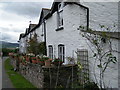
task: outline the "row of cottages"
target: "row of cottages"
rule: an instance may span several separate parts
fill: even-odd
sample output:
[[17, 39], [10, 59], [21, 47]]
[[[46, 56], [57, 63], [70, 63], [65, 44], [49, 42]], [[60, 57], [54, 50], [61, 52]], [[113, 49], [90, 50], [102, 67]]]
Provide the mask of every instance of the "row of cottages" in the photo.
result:
[[28, 29], [27, 27], [25, 33], [21, 33], [19, 37], [19, 42], [18, 40], [19, 44], [19, 53], [25, 54], [26, 52], [27, 54], [27, 48], [29, 44], [28, 43], [30, 39], [31, 38], [32, 38], [35, 32], [32, 31], [32, 29], [37, 25], [35, 24], [30, 24]]
[[[38, 36], [38, 41], [40, 42], [44, 41], [46, 44], [47, 52], [46, 52], [49, 57], [53, 59], [55, 58], [59, 58], [63, 60], [64, 64], [68, 64], [69, 62], [68, 57], [73, 57], [75, 61], [71, 63], [77, 63], [79, 60], [84, 66], [84, 70], [89, 76], [90, 80], [97, 82], [95, 79], [99, 80], [99, 74], [100, 72], [98, 67], [96, 66], [100, 63], [99, 62], [94, 60], [96, 59], [91, 57], [94, 55], [92, 51], [96, 50], [94, 46], [89, 42], [89, 40], [84, 37], [79, 33], [83, 33], [86, 34], [88, 33], [93, 34], [97, 34], [101, 35], [103, 31], [107, 33], [110, 37], [111, 41], [111, 46], [114, 50], [113, 54], [117, 57], [117, 61], [119, 61], [118, 55], [120, 51], [118, 51], [118, 43], [120, 39], [118, 29], [118, 3], [116, 2], [103, 2], [105, 3], [99, 2], [66, 2], [63, 1], [59, 2], [53, 2], [51, 9], [42, 9], [39, 22], [33, 29], [28, 28], [26, 33], [20, 35], [20, 50], [21, 54], [22, 52], [26, 53], [26, 47], [27, 43], [25, 46], [26, 41], [25, 40], [29, 39], [34, 31]], [[118, 79], [118, 63], [116, 64], [110, 63], [110, 64], [107, 68], [104, 75], [105, 75], [104, 79], [106, 87], [114, 88], [118, 88], [119, 84]], [[103, 50], [105, 51], [109, 50], [109, 46], [107, 41], [104, 37], [103, 42]], [[101, 28], [100, 24], [103, 25], [107, 26], [113, 31], [107, 32], [105, 29]], [[92, 28], [94, 31], [94, 33], [86, 32], [90, 29], [87, 28]], [[81, 26], [85, 26], [86, 30], [78, 29]], [[112, 27], [114, 23], [117, 26]], [[77, 58], [80, 57], [79, 59]], [[95, 77], [96, 74], [96, 78]]]
[[45, 29], [46, 29], [45, 25], [45, 21], [43, 17], [44, 17], [48, 14], [49, 10], [50, 9], [42, 8], [41, 15], [40, 16], [39, 23], [37, 24], [30, 24], [28, 29], [27, 27], [25, 33], [21, 33], [19, 39], [19, 53], [25, 54], [30, 52], [28, 51], [27, 47], [29, 46], [29, 43], [27, 42], [29, 42], [31, 38], [33, 38], [36, 33], [37, 35], [37, 40], [39, 43], [42, 42], [46, 42], [46, 38]]

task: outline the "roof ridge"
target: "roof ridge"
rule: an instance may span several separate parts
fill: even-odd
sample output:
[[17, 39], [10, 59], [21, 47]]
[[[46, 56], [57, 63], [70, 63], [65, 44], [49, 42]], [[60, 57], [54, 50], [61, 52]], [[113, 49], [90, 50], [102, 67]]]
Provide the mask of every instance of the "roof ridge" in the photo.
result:
[[50, 8], [41, 8], [45, 10], [50, 10]]

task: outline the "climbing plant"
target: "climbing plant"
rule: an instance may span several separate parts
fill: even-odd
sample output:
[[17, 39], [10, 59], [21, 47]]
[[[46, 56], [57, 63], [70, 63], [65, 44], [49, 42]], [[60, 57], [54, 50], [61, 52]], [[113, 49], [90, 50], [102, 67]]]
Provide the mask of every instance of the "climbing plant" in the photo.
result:
[[[90, 28], [86, 31], [86, 29], [85, 31], [86, 27], [82, 26], [79, 27], [80, 33], [82, 36], [83, 37], [92, 44], [92, 47], [87, 43], [90, 49], [93, 53], [93, 58], [95, 59], [94, 74], [96, 82], [99, 83], [100, 89], [102, 90], [102, 89], [107, 87], [105, 87], [104, 76], [105, 72], [107, 68], [110, 64], [111, 63], [112, 63], [116, 64], [117, 60], [115, 55], [113, 53], [112, 43], [111, 40], [110, 35], [107, 34], [107, 32], [111, 31], [110, 28], [103, 25], [100, 25], [100, 28], [102, 32], [97, 33], [96, 30], [94, 30]], [[100, 72], [99, 73], [99, 79], [96, 78], [95, 69], [96, 65], [97, 66]], [[107, 44], [108, 45], [107, 50], [105, 50], [105, 44]], [[115, 26], [116, 25], [112, 26], [115, 27]], [[99, 64], [96, 63], [99, 62]]]

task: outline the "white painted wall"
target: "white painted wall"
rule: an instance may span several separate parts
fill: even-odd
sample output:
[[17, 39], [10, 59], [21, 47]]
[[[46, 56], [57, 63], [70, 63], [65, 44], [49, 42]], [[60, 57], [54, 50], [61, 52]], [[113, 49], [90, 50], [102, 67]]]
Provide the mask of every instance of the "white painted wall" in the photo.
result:
[[[118, 21], [118, 3], [116, 2], [83, 2], [82, 4], [88, 7], [90, 11], [90, 28], [94, 29], [95, 30], [99, 31], [101, 30], [99, 26], [99, 24], [104, 25], [108, 27], [110, 27], [111, 32], [112, 31], [114, 31], [118, 32], [118, 25], [117, 27]], [[116, 88], [118, 88], [118, 64], [110, 64], [107, 70], [106, 69], [105, 78], [105, 82], [106, 80], [105, 84], [109, 87]], [[118, 40], [114, 39], [112, 39], [112, 48], [117, 51], [118, 51]], [[93, 59], [88, 60], [90, 61], [90, 69], [91, 67], [92, 68], [94, 63], [93, 64]], [[93, 73], [92, 71], [94, 70], [91, 69], [91, 78], [94, 78]], [[118, 61], [118, 53], [116, 52], [114, 52], [114, 54], [117, 58]], [[105, 43], [104, 49], [105, 47], [105, 50], [108, 50], [108, 47]], [[97, 73], [95, 74], [99, 74], [99, 71], [96, 66], [96, 71]], [[114, 22], [116, 25], [116, 27], [113, 27]]]
[[43, 42], [44, 40], [44, 34], [42, 30], [43, 30], [43, 23], [39, 26], [40, 27], [36, 29], [36, 33], [38, 37], [37, 38], [38, 42]]
[[[86, 11], [79, 7], [80, 6], [74, 5], [68, 5], [64, 7], [63, 12], [63, 23], [64, 23], [63, 25], [64, 29], [59, 31], [56, 31], [57, 27], [57, 14], [56, 12], [52, 15], [53, 16], [46, 21], [47, 37], [47, 46], [49, 45], [53, 45], [54, 50], [54, 54], [57, 58], [58, 56], [58, 45], [60, 44], [64, 44], [65, 46], [65, 56], [68, 57], [66, 56], [71, 56], [72, 58], [72, 50], [76, 50], [79, 47], [80, 43], [79, 39], [80, 39], [79, 31], [76, 29], [80, 26], [78, 25], [82, 25], [86, 24]], [[65, 62], [66, 65], [68, 63], [66, 59]], [[48, 50], [48, 47], [47, 48]]]
[[[53, 45], [54, 53], [55, 56], [58, 57], [58, 45], [60, 44], [64, 44], [65, 46], [65, 57], [71, 56], [72, 58], [73, 53], [71, 52], [76, 51], [78, 50], [76, 49], [88, 49], [89, 59], [90, 77], [93, 81], [94, 79], [93, 72], [93, 68], [94, 62], [93, 58], [90, 57], [93, 56], [93, 55], [89, 47], [89, 44], [93, 50], [94, 48], [90, 43], [89, 41], [88, 41], [79, 34], [81, 32], [76, 29], [81, 25], [86, 26], [86, 11], [82, 8], [78, 6], [74, 5], [68, 5], [64, 7], [63, 12], [63, 25], [64, 29], [59, 31], [55, 31], [56, 28], [57, 30], [57, 15], [56, 11], [49, 19], [48, 18], [46, 22], [47, 38], [47, 46], [49, 45]], [[89, 2], [91, 3], [82, 3], [90, 9], [90, 28], [92, 28], [95, 30], [100, 30], [99, 25], [100, 24], [108, 26], [110, 26], [118, 21], [118, 8], [117, 3], [93, 3]], [[116, 88], [118, 88], [118, 65], [112, 64], [111, 64], [109, 68], [111, 68], [106, 71], [107, 75], [105, 77], [106, 82], [106, 86]], [[116, 47], [118, 46], [117, 40], [113, 40], [112, 43], [113, 47], [116, 43]], [[98, 79], [99, 71], [97, 67], [95, 68], [97, 77]], [[65, 63], [66, 65], [68, 62], [66, 58]], [[118, 53], [116, 53], [115, 54], [118, 58]], [[106, 49], [107, 49], [107, 45], [104, 45]], [[74, 56], [76, 59], [76, 55], [74, 52]], [[118, 49], [118, 48], [112, 47], [115, 48], [117, 51]], [[48, 56], [48, 51], [47, 53]], [[47, 49], [48, 50], [48, 46]]]
[[[90, 17], [89, 15], [90, 21], [90, 28], [92, 28], [99, 31], [100, 29], [99, 24], [109, 26], [109, 27], [113, 25], [114, 23], [117, 24], [118, 24], [118, 2], [81, 2], [81, 4], [89, 8], [90, 12]], [[119, 29], [115, 30], [118, 31], [118, 30]]]
[[20, 53], [26, 53], [26, 42], [25, 38], [21, 38], [19, 43], [19, 47]]

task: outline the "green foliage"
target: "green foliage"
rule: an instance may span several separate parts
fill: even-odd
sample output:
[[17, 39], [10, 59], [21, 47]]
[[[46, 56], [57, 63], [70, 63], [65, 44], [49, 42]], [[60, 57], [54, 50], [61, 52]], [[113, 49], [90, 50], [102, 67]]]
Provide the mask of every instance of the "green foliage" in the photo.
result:
[[100, 90], [96, 83], [94, 82], [87, 82], [86, 84], [85, 82], [84, 89], [85, 90]]
[[35, 38], [34, 36], [32, 39], [30, 39], [29, 43], [30, 47], [29, 45], [28, 50], [30, 53], [34, 53], [35, 55], [39, 52], [37, 52], [38, 43], [36, 39]]
[[38, 44], [38, 50], [39, 54], [46, 55], [46, 49], [45, 42], [42, 42]]
[[61, 85], [54, 87], [60, 90], [60, 88], [63, 90], [62, 88], [65, 88]]
[[49, 57], [46, 57], [42, 56], [41, 60], [45, 61], [49, 59]]
[[58, 58], [56, 58], [52, 61], [55, 62], [62, 62], [62, 60]]
[[83, 85], [80, 84], [80, 82], [74, 82], [73, 84], [73, 88], [81, 90], [100, 90], [97, 84], [98, 83], [87, 81], [89, 82], [87, 82]]
[[[97, 31], [99, 32], [96, 32], [97, 30], [94, 31], [90, 29], [90, 30], [94, 32], [92, 34], [88, 32], [89, 33], [83, 33], [82, 36], [88, 40], [92, 44], [92, 48], [91, 46], [89, 46], [93, 53], [93, 57], [96, 61], [97, 59], [99, 63], [97, 66], [99, 68], [100, 72], [99, 75], [100, 73], [100, 80], [99, 78], [100, 85], [101, 90], [103, 87], [102, 87], [104, 83], [103, 84], [104, 80], [103, 82], [104, 78], [103, 80], [104, 76], [104, 73], [110, 63], [112, 63], [116, 64], [117, 60], [115, 56], [112, 54], [113, 50], [111, 43], [111, 39], [109, 35], [106, 34], [108, 33], [104, 32], [109, 30], [110, 32], [110, 28], [112, 31], [112, 28], [107, 27], [104, 25], [100, 25], [99, 23], [100, 29], [101, 27], [101, 32]], [[109, 50], [105, 50], [104, 47], [105, 44], [103, 44], [107, 42], [106, 41], [107, 39], [108, 49]], [[85, 29], [85, 28], [84, 26], [80, 26], [80, 29]], [[92, 50], [93, 46], [95, 50]], [[115, 26], [116, 25], [112, 26], [115, 27]], [[97, 79], [96, 81], [98, 82]]]
[[35, 34], [33, 38], [31, 38], [29, 42], [27, 43], [29, 43], [28, 52], [30, 53], [34, 53], [35, 55], [40, 54], [46, 55], [46, 49], [45, 42], [42, 42], [38, 43], [37, 38], [37, 34]]
[[15, 51], [15, 49], [12, 49], [2, 48], [3, 56], [8, 56], [9, 53], [12, 52], [14, 53]]

